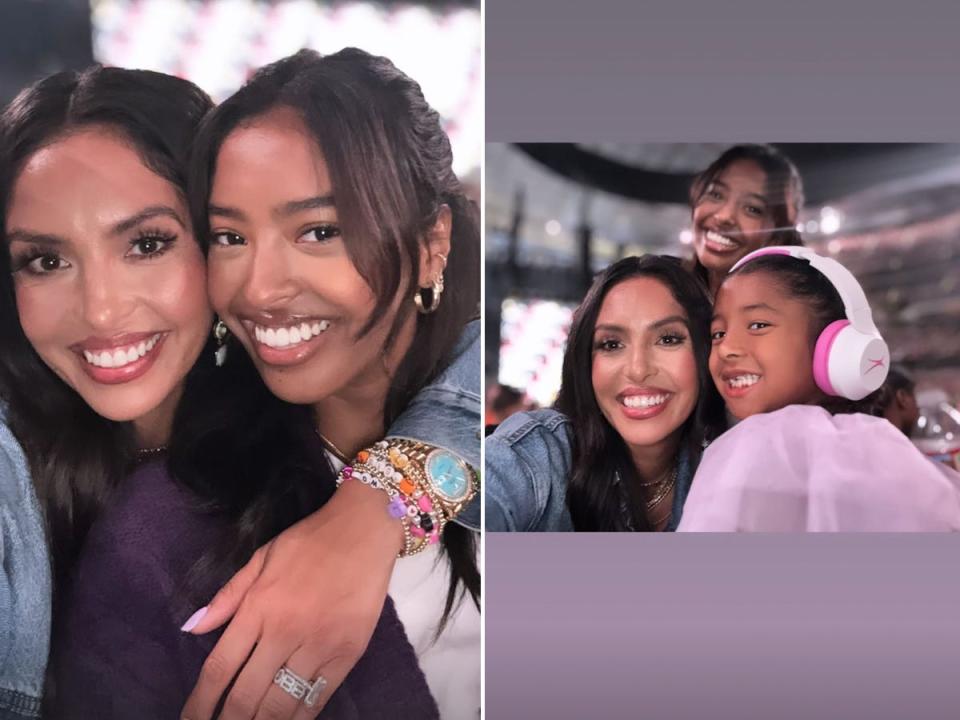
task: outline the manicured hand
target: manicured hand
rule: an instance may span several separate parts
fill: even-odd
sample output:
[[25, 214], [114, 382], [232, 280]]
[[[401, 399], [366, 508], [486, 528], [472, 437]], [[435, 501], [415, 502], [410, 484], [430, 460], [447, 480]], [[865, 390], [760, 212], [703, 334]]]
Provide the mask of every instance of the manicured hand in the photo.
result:
[[[181, 714], [190, 720], [209, 720], [233, 677], [237, 677], [219, 717], [225, 720], [314, 719], [366, 649], [381, 612], [397, 554], [403, 544], [402, 525], [387, 514], [387, 494], [354, 481], [347, 481], [323, 508], [296, 524], [256, 552], [252, 559], [225, 585], [206, 608], [198, 611], [185, 625], [183, 630], [196, 634], [208, 633], [233, 618], [204, 664], [197, 683]], [[272, 682], [283, 665], [310, 683], [321, 675], [328, 681], [316, 704], [310, 708]]]

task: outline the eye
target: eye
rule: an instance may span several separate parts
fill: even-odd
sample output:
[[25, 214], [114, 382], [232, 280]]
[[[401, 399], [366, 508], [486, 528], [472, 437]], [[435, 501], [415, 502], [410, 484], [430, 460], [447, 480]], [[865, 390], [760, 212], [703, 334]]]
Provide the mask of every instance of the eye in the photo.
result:
[[177, 238], [173, 235], [160, 233], [149, 233], [136, 237], [131, 241], [128, 255], [139, 258], [154, 257], [160, 256], [170, 249], [170, 248]]
[[685, 335], [675, 332], [666, 333], [659, 338], [657, 342], [658, 344], [666, 346], [674, 346], [681, 345], [687, 339]]
[[604, 339], [599, 341], [595, 345], [595, 350], [603, 352], [611, 352], [623, 348], [623, 343], [616, 339]]
[[748, 328], [750, 330], [762, 330], [767, 328], [771, 326], [770, 323], [759, 321], [749, 323]]
[[718, 201], [722, 200], [724, 196], [720, 190], [713, 188], [707, 190], [706, 195], [709, 199], [713, 200]]
[[230, 231], [220, 231], [212, 233], [211, 239], [212, 245], [227, 246], [246, 245], [244, 238], [238, 234]]
[[15, 271], [24, 269], [29, 273], [35, 275], [41, 275], [48, 274], [71, 267], [70, 264], [60, 257], [53, 254], [43, 253], [45, 254], [37, 254], [24, 260]]
[[714, 342], [718, 342], [724, 338], [726, 333], [722, 330], [716, 330], [711, 333], [711, 340]]
[[762, 217], [765, 213], [765, 209], [759, 206], [751, 205], [747, 205], [745, 209], [747, 213], [756, 217]]
[[341, 232], [338, 226], [330, 224], [324, 224], [309, 229], [299, 236], [297, 240], [309, 243], [324, 243], [341, 236]]

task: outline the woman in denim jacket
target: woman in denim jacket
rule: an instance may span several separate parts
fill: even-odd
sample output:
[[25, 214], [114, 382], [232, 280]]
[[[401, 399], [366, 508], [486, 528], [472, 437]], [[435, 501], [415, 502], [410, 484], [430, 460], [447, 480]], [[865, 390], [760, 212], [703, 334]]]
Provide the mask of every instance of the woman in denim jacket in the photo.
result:
[[[50, 616], [49, 567], [43, 543], [30, 540], [25, 528], [39, 528], [41, 523], [36, 503], [19, 502], [29, 484], [26, 462], [14, 462], [11, 474], [1, 480], [5, 489], [14, 489], [17, 496], [16, 511], [4, 516], [4, 536], [15, 534], [25, 541], [21, 545], [4, 543], [4, 566], [17, 574], [17, 578], [9, 578], [11, 587], [16, 588], [10, 603], [13, 615], [9, 617], [0, 615], [0, 632], [7, 628], [12, 634], [4, 648], [11, 648], [0, 673], [0, 690], [10, 690], [10, 698], [0, 694], [0, 710], [5, 708], [4, 703], [17, 710], [25, 710], [28, 716], [36, 711], [36, 695], [41, 687]], [[445, 416], [451, 421], [450, 425], [438, 426], [432, 417], [427, 425], [429, 432], [423, 432], [425, 416], [422, 409], [417, 410], [416, 399], [411, 405], [411, 415], [401, 414], [396, 420], [395, 431], [406, 437], [416, 437], [429, 441], [436, 431], [437, 443], [476, 463], [480, 439], [472, 435], [479, 426], [479, 348], [477, 326], [475, 322], [468, 325], [453, 353], [457, 357], [435, 381], [435, 386], [429, 386], [422, 391], [447, 410]], [[82, 87], [87, 101], [71, 102], [65, 127], [116, 123], [123, 133], [124, 113], [117, 110], [123, 103], [111, 106], [109, 101], [98, 104], [96, 100], [99, 73], [103, 80], [101, 91], [108, 87], [122, 96], [125, 82], [129, 91], [128, 102], [144, 102], [155, 92], [157, 105], [153, 117], [160, 125], [171, 120], [179, 110], [183, 112], [182, 124], [189, 128], [189, 113], [195, 111], [194, 120], [198, 119], [209, 106], [199, 92], [189, 91], [191, 108], [188, 112], [183, 104], [178, 106], [174, 99], [185, 87], [158, 89], [156, 85], [157, 74], [137, 74], [114, 70], [104, 71], [96, 70], [83, 78]], [[21, 409], [19, 428], [29, 427], [35, 418], [24, 419], [24, 414], [30, 415], [34, 393], [42, 383], [23, 383], [23, 360], [32, 354], [21, 329], [12, 303], [3, 306], [5, 335], [12, 341], [4, 344], [3, 370], [5, 378]], [[314, 514], [321, 519], [325, 513], [328, 521], [335, 512], [341, 515], [355, 513], [360, 506], [376, 507], [383, 517], [382, 502], [377, 493], [361, 495], [352, 483], [328, 505]], [[16, 170], [13, 166], [23, 160], [23, 152], [14, 141], [18, 139], [10, 127], [17, 119], [30, 121], [23, 117], [25, 95], [4, 118], [5, 140], [11, 144], [5, 149], [16, 149], [21, 155], [11, 152], [5, 155], [12, 164], [7, 170], [4, 194], [5, 218]], [[29, 624], [29, 636], [43, 647], [36, 652], [16, 652], [28, 644], [20, 642], [20, 636], [28, 627], [21, 624], [22, 609], [29, 606], [31, 614], [44, 619]], [[321, 521], [311, 536], [314, 550], [319, 554], [336, 543], [337, 539]], [[55, 448], [59, 439], [51, 435], [45, 439], [33, 431], [25, 436], [37, 457], [43, 457], [40, 447]], [[54, 269], [49, 261], [53, 253], [20, 257], [17, 267], [21, 270], [28, 263], [40, 267]], [[46, 85], [56, 95], [56, 83], [64, 83], [63, 93], [73, 92], [70, 74], [66, 74]], [[169, 136], [165, 140], [169, 147], [186, 146], [186, 137]], [[271, 615], [261, 601], [247, 603], [246, 608], [259, 608], [265, 617]], [[30, 567], [36, 581], [23, 578], [19, 568]], [[357, 657], [348, 653], [341, 658], [347, 668]], [[314, 574], [322, 584], [324, 573], [330, 570], [321, 566]], [[322, 611], [328, 616], [335, 616], [338, 611], [328, 604]], [[106, 491], [109, 487], [74, 489], [94, 493]], [[364, 637], [360, 633], [351, 643], [362, 649]], [[51, 128], [40, 126], [39, 133], [56, 133], [56, 124]], [[176, 164], [184, 156], [175, 154], [164, 162]], [[89, 524], [93, 519], [86, 507], [83, 522]], [[300, 589], [306, 586], [303, 577], [296, 577], [295, 581]], [[31, 371], [41, 376], [48, 371], [39, 366]], [[38, 548], [44, 549], [42, 562], [36, 562]], [[388, 557], [397, 553], [387, 545], [384, 551]], [[69, 565], [59, 567], [65, 578], [69, 573]], [[146, 245], [136, 247], [138, 253], [147, 254]], [[29, 557], [32, 552], [34, 561], [29, 563], [17, 558]], [[4, 278], [10, 278], [9, 265], [5, 269]], [[150, 242], [151, 238], [139, 238], [138, 243]], [[182, 83], [169, 77], [165, 83]], [[10, 256], [3, 252], [5, 262], [10, 262]], [[10, 447], [18, 448], [12, 436]], [[93, 113], [84, 118], [84, 110]], [[335, 510], [331, 507], [338, 502], [340, 507]], [[157, 129], [153, 122], [144, 124]], [[369, 592], [368, 588], [360, 588], [363, 593]], [[125, 465], [121, 458], [116, 460], [121, 465]], [[272, 553], [274, 558], [282, 553]], [[11, 457], [17, 454], [11, 449]]]
[[561, 388], [554, 409], [520, 413], [506, 420], [486, 441], [484, 490], [486, 497], [486, 529], [494, 531], [645, 530], [674, 530], [679, 522], [684, 501], [703, 446], [722, 426], [722, 405], [708, 374], [710, 303], [703, 286], [672, 256], [629, 257], [610, 266], [598, 277], [574, 315], [563, 364]]

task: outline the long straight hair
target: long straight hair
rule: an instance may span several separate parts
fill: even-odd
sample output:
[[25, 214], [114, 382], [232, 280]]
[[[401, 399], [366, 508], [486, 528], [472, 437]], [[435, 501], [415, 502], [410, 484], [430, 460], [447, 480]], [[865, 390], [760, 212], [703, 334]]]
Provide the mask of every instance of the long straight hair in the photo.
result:
[[723, 428], [723, 405], [709, 375], [708, 360], [711, 346], [709, 332], [711, 305], [705, 286], [684, 268], [681, 259], [667, 256], [626, 257], [610, 266], [598, 276], [575, 312], [562, 364], [562, 381], [555, 408], [570, 418], [572, 425], [572, 473], [567, 489], [567, 502], [576, 530], [609, 531], [631, 529], [652, 530], [642, 506], [627, 503], [627, 518], [623, 514], [622, 489], [617, 482], [632, 488], [639, 478], [625, 441], [603, 415], [597, 402], [592, 381], [594, 331], [602, 304], [610, 290], [626, 280], [639, 277], [655, 279], [667, 288], [686, 313], [697, 370], [698, 399], [693, 412], [681, 427], [681, 445], [695, 468], [701, 455], [704, 442], [713, 439]]
[[[197, 138], [190, 180], [191, 210], [199, 236], [209, 237], [208, 206], [218, 152], [228, 135], [237, 128], [276, 109], [290, 109], [297, 113], [322, 153], [329, 171], [348, 256], [376, 296], [376, 305], [360, 335], [370, 331], [398, 296], [405, 297], [388, 333], [385, 351], [395, 343], [398, 331], [415, 310], [412, 298], [416, 288], [416, 273], [424, 234], [434, 225], [443, 206], [449, 207], [452, 217], [450, 258], [445, 272], [446, 288], [436, 312], [417, 316], [414, 340], [400, 363], [384, 402], [386, 426], [447, 364], [466, 323], [479, 312], [480, 244], [477, 207], [466, 197], [452, 169], [452, 152], [438, 114], [426, 103], [419, 86], [387, 60], [350, 47], [327, 57], [307, 49], [260, 69], [247, 84], [208, 115]], [[450, 612], [460, 583], [479, 604], [480, 580], [475, 560], [475, 543], [472, 533], [451, 522], [444, 531], [442, 544], [451, 562], [451, 583], [444, 620]], [[253, 537], [264, 534], [255, 522], [247, 528]], [[232, 491], [228, 481], [215, 492], [229, 495]], [[332, 481], [332, 470], [325, 468], [327, 484]], [[237, 561], [223, 558], [228, 565]]]
[[[61, 72], [24, 89], [0, 115], [0, 205], [3, 248], [0, 252], [0, 392], [7, 406], [7, 422], [24, 449], [45, 522], [53, 580], [53, 633], [56, 638], [65, 587], [87, 532], [115, 488], [131, 468], [136, 448], [132, 425], [102, 418], [43, 362], [25, 336], [18, 315], [7, 233], [7, 218], [14, 186], [23, 167], [36, 152], [75, 131], [97, 127], [118, 134], [136, 150], [145, 166], [185, 194], [185, 171], [188, 146], [202, 117], [213, 106], [209, 98], [192, 83], [155, 72], [95, 67], [82, 72]], [[54, 690], [49, 672], [45, 697], [52, 697]], [[194, 382], [205, 369], [193, 368]]]

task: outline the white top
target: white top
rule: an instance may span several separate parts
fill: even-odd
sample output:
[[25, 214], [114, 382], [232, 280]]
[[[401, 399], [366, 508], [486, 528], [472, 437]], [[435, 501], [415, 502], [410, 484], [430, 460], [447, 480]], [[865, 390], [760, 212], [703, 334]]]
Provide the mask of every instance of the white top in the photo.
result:
[[[450, 570], [449, 561], [440, 552], [440, 544], [434, 544], [414, 556], [398, 559], [394, 567], [388, 589], [408, 638], [415, 651], [431, 692], [437, 703], [442, 720], [477, 720], [480, 716], [481, 643], [481, 627], [480, 614], [468, 593], [456, 604], [441, 635], [435, 639], [437, 628], [442, 615], [448, 591]], [[327, 451], [327, 456], [336, 472], [343, 468], [343, 463]]]

